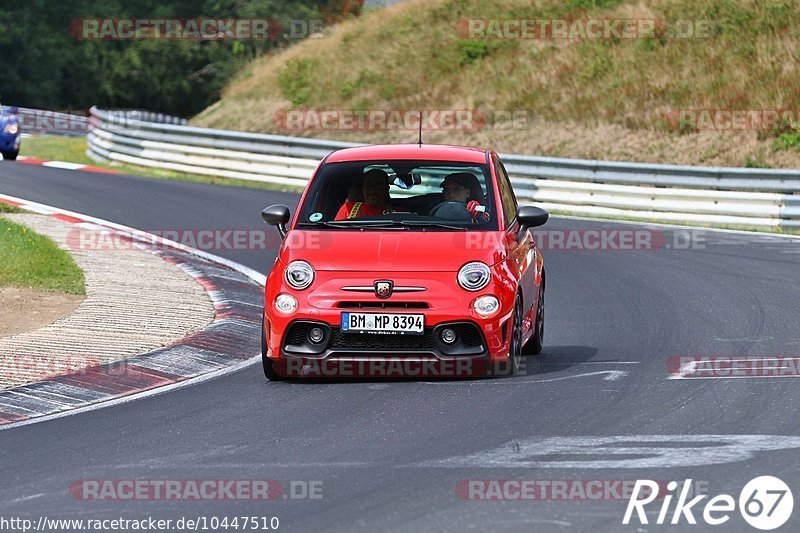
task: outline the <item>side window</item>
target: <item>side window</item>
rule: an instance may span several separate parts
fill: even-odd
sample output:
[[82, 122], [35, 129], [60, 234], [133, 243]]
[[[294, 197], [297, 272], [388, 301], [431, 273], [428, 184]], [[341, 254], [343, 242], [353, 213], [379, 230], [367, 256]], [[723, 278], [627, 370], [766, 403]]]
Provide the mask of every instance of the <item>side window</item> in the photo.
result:
[[516, 216], [518, 206], [515, 195], [505, 168], [500, 160], [496, 158], [495, 163], [495, 168], [498, 179], [498, 184], [505, 217], [505, 222], [507, 228]]

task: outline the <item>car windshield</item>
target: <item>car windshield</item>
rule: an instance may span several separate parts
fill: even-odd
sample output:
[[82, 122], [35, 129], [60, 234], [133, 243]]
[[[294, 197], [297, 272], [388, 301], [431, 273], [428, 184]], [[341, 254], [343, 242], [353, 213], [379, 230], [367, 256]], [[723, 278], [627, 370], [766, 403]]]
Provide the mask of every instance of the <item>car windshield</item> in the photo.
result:
[[334, 162], [323, 165], [318, 172], [298, 213], [297, 226], [302, 228], [339, 229], [345, 228], [376, 229], [396, 228], [420, 231], [436, 230], [441, 231], [496, 230], [498, 226], [489, 170], [486, 165], [451, 162], [411, 161]]

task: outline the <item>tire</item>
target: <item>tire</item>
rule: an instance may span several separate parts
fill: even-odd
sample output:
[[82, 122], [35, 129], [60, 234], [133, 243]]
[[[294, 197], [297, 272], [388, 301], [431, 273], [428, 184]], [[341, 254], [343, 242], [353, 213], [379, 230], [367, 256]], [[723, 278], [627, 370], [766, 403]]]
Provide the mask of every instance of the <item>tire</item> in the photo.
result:
[[509, 341], [509, 356], [506, 364], [501, 364], [495, 363], [496, 370], [494, 374], [500, 376], [513, 376], [519, 373], [521, 365], [522, 355], [523, 357], [521, 344], [522, 336], [522, 322], [523, 318], [522, 301], [519, 295], [516, 299], [513, 314], [511, 320], [511, 337]]
[[261, 349], [262, 363], [264, 374], [267, 380], [272, 381], [286, 381], [286, 376], [282, 375], [276, 370], [274, 361], [267, 356], [267, 351], [264, 327], [264, 316], [262, 312], [261, 331]]
[[16, 151], [10, 152], [2, 152], [3, 158], [5, 160], [9, 160], [13, 161], [17, 159], [19, 152], [17, 149]]
[[543, 279], [539, 289], [539, 295], [537, 303], [535, 328], [534, 333], [523, 348], [523, 354], [528, 355], [536, 355], [542, 352], [543, 346], [545, 319], [545, 284]]

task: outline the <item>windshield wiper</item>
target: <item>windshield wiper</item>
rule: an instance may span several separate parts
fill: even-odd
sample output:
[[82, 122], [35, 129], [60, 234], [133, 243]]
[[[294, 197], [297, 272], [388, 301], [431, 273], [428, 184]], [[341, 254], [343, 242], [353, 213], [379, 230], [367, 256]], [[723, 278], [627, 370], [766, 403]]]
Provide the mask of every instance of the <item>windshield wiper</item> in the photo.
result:
[[329, 221], [307, 222], [299, 222], [297, 226], [319, 226], [337, 228], [380, 229], [408, 229], [412, 227], [434, 227], [455, 230], [466, 231], [468, 228], [464, 226], [457, 226], [435, 221], [424, 221], [386, 220], [362, 221], [355, 218], [350, 220]]
[[398, 221], [402, 224], [408, 227], [435, 227], [456, 230], [460, 230], [464, 231], [468, 229], [467, 227], [463, 226], [456, 226], [438, 222], [428, 221]]
[[395, 229], [404, 230], [406, 228], [397, 224], [398, 221], [387, 220], [369, 221], [347, 220], [342, 220], [338, 221], [299, 222], [297, 226], [317, 226], [330, 227], [340, 229], [346, 229], [350, 228], [357, 229], [370, 229], [374, 228], [383, 229]]

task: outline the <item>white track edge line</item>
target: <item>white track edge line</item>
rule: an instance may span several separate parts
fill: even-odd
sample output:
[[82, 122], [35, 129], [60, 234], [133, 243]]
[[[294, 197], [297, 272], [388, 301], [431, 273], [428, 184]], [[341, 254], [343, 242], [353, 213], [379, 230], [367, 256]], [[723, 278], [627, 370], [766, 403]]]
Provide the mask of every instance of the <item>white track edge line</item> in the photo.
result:
[[36, 416], [20, 421], [0, 425], [0, 431], [80, 414], [118, 405], [141, 399], [155, 396], [214, 379], [241, 370], [258, 362], [258, 353], [251, 358], [223, 368], [170, 384], [106, 400], [101, 399], [89, 404], [79, 407], [45, 415]]

